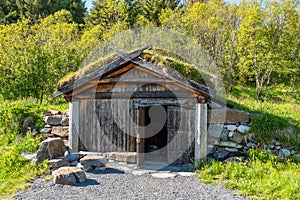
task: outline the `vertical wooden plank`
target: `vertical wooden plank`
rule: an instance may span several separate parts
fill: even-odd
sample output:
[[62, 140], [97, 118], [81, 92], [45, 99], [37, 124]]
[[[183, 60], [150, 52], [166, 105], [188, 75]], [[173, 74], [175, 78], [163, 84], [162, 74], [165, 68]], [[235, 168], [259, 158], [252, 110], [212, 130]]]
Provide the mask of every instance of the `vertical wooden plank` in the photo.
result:
[[70, 120], [71, 124], [69, 127], [69, 138], [70, 148], [71, 152], [78, 152], [79, 140], [79, 120], [79, 102], [76, 101], [69, 104], [70, 110]]
[[126, 106], [126, 100], [121, 102], [123, 103], [121, 104], [123, 109], [124, 109], [122, 113], [123, 125], [124, 125], [123, 129], [123, 133], [122, 137], [123, 135], [122, 151], [125, 152], [126, 150], [126, 139], [127, 129], [130, 119], [126, 117], [126, 116], [128, 112], [129, 104]]
[[196, 106], [195, 125], [195, 164], [201, 159], [205, 157], [207, 154], [207, 104], [201, 104], [197, 103]]

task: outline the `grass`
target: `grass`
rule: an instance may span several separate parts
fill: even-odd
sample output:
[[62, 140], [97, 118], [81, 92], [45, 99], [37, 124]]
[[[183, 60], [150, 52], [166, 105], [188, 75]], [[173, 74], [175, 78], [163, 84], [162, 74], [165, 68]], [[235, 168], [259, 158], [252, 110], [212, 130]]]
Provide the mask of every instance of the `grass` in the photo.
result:
[[[286, 94], [287, 92], [282, 93], [274, 91], [273, 95], [266, 95], [264, 102], [255, 98], [255, 89], [250, 87], [244, 87], [242, 88], [236, 88], [232, 93], [227, 95], [228, 99], [228, 102], [235, 105], [236, 108], [247, 111], [251, 113], [258, 114], [253, 116], [252, 123], [251, 132], [256, 133], [259, 141], [262, 142], [269, 142], [275, 138], [280, 140], [282, 143], [286, 143], [291, 145], [300, 151], [300, 101], [298, 96], [291, 96]], [[300, 95], [300, 87], [296, 90]], [[282, 97], [280, 101], [278, 101], [278, 96]], [[296, 93], [291, 91], [290, 91], [290, 93]]]
[[54, 105], [42, 104], [44, 105], [37, 104], [33, 101], [27, 100], [19, 100], [17, 101], [1, 101], [0, 104], [0, 177], [0, 199], [12, 198], [18, 190], [22, 190], [28, 186], [28, 181], [42, 174], [49, 172], [49, 170], [46, 163], [32, 163], [21, 156], [22, 152], [35, 152], [38, 148], [42, 140], [41, 136], [32, 136], [30, 131], [26, 134], [22, 133], [22, 122], [29, 116], [33, 118], [37, 129], [42, 128], [44, 124], [42, 120], [43, 112], [50, 109], [50, 108], [62, 111], [67, 108], [68, 104], [57, 101]]
[[[8, 198], [13, 196], [17, 190], [22, 190], [28, 186], [28, 181], [32, 179], [37, 175], [41, 175], [49, 171], [47, 165], [44, 163], [40, 164], [36, 163], [32, 163], [29, 161], [22, 158], [21, 153], [24, 152], [34, 152], [38, 147], [40, 143], [40, 138], [32, 137], [29, 133], [25, 136], [18, 136], [14, 142], [8, 145], [0, 144], [0, 152], [2, 152], [0, 155], [0, 199]], [[5, 140], [1, 140], [0, 142], [6, 141]]]
[[300, 164], [288, 161], [282, 162], [276, 156], [268, 154], [264, 151], [251, 150], [250, 153], [250, 160], [242, 163], [228, 163], [216, 162], [208, 163], [198, 167], [198, 176], [201, 182], [208, 184], [218, 185], [222, 183], [227, 189], [238, 190], [241, 195], [249, 196], [254, 199], [300, 199]]
[[[249, 196], [254, 199], [300, 199], [300, 163], [289, 160], [281, 161], [278, 157], [256, 149], [249, 152], [249, 160], [245, 162], [235, 163], [229, 163], [215, 162], [202, 164], [198, 166], [198, 175], [201, 182], [209, 184], [215, 184], [222, 185], [229, 189], [236, 190], [242, 195]], [[227, 96], [229, 103], [234, 104], [237, 109], [244, 110], [255, 114], [251, 122], [252, 124], [250, 133], [255, 133], [259, 142], [271, 142], [274, 138], [278, 139], [283, 143], [294, 146], [298, 150], [300, 150], [300, 86], [292, 88], [281, 85], [271, 90], [270, 94], [266, 93], [262, 101], [255, 98], [255, 89], [252, 87], [237, 87]]]

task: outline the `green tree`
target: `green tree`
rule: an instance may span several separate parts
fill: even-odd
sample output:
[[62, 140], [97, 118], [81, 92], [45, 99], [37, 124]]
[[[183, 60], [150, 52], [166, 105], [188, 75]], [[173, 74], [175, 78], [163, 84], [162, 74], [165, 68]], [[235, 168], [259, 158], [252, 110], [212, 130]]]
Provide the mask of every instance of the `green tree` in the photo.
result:
[[50, 0], [46, 1], [42, 0], [0, 0], [1, 9], [0, 9], [1, 23], [6, 24], [13, 23], [19, 20], [23, 17], [30, 18], [33, 22], [37, 21], [40, 17], [44, 18], [51, 14], [53, 14], [58, 11], [64, 9], [70, 11], [71, 14], [74, 21], [81, 24], [84, 23], [84, 18], [86, 13], [85, 4], [82, 0]]
[[45, 97], [51, 97], [53, 93], [56, 84], [60, 78], [70, 71], [77, 70], [80, 62], [79, 50], [77, 47], [77, 41], [79, 37], [79, 28], [77, 24], [72, 21], [72, 15], [67, 11], [63, 10], [38, 21], [36, 24], [32, 25], [30, 19], [25, 19], [16, 23], [0, 27], [0, 75], [1, 93], [4, 99], [12, 99], [32, 97], [42, 102]]

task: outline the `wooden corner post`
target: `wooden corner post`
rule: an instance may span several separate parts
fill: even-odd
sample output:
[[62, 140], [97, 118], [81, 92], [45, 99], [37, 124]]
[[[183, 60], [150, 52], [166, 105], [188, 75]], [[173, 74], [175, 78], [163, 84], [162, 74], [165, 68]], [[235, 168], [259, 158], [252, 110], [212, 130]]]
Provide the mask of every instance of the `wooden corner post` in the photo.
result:
[[205, 158], [207, 154], [207, 104], [205, 103], [198, 103], [196, 104], [195, 121], [195, 152], [194, 156], [195, 160], [195, 166], [201, 160], [199, 159]]
[[76, 101], [69, 103], [70, 114], [70, 118], [69, 133], [69, 141], [70, 151], [73, 152], [78, 152], [79, 140], [79, 103], [78, 101], [74, 102]]

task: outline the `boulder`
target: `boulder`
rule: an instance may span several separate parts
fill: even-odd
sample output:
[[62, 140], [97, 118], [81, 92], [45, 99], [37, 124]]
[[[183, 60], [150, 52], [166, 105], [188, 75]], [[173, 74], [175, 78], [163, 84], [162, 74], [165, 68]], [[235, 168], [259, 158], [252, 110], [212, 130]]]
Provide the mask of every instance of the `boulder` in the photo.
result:
[[48, 160], [57, 158], [63, 156], [64, 156], [64, 152], [66, 151], [66, 148], [62, 139], [60, 138], [48, 138], [47, 140], [43, 141], [40, 147], [37, 152], [37, 162], [43, 162], [43, 160], [48, 159]]
[[44, 122], [50, 125], [56, 126], [61, 124], [60, 123], [62, 119], [62, 115], [56, 115], [54, 116], [46, 116], [43, 118]]
[[241, 125], [237, 128], [237, 131], [241, 133], [245, 133], [249, 131], [250, 129], [250, 127], [249, 126]]
[[81, 165], [85, 167], [86, 169], [98, 167], [104, 167], [107, 162], [107, 158], [106, 160], [105, 156], [89, 154], [82, 158], [80, 160]]
[[60, 137], [68, 137], [69, 133], [69, 127], [57, 126], [56, 126], [52, 128], [52, 134], [54, 134]]
[[61, 157], [59, 158], [48, 160], [48, 162], [47, 163], [50, 168], [59, 168], [65, 166], [66, 166], [70, 163], [68, 163], [68, 159], [65, 157]]
[[218, 141], [214, 144], [221, 147], [225, 147], [234, 148], [241, 149], [243, 146], [240, 144], [234, 143], [236, 142], [228, 141]]
[[76, 183], [80, 183], [85, 182], [87, 178], [85, 173], [82, 169], [75, 167], [62, 167], [52, 172], [53, 180], [53, 181], [55, 184], [59, 184], [72, 185]]

